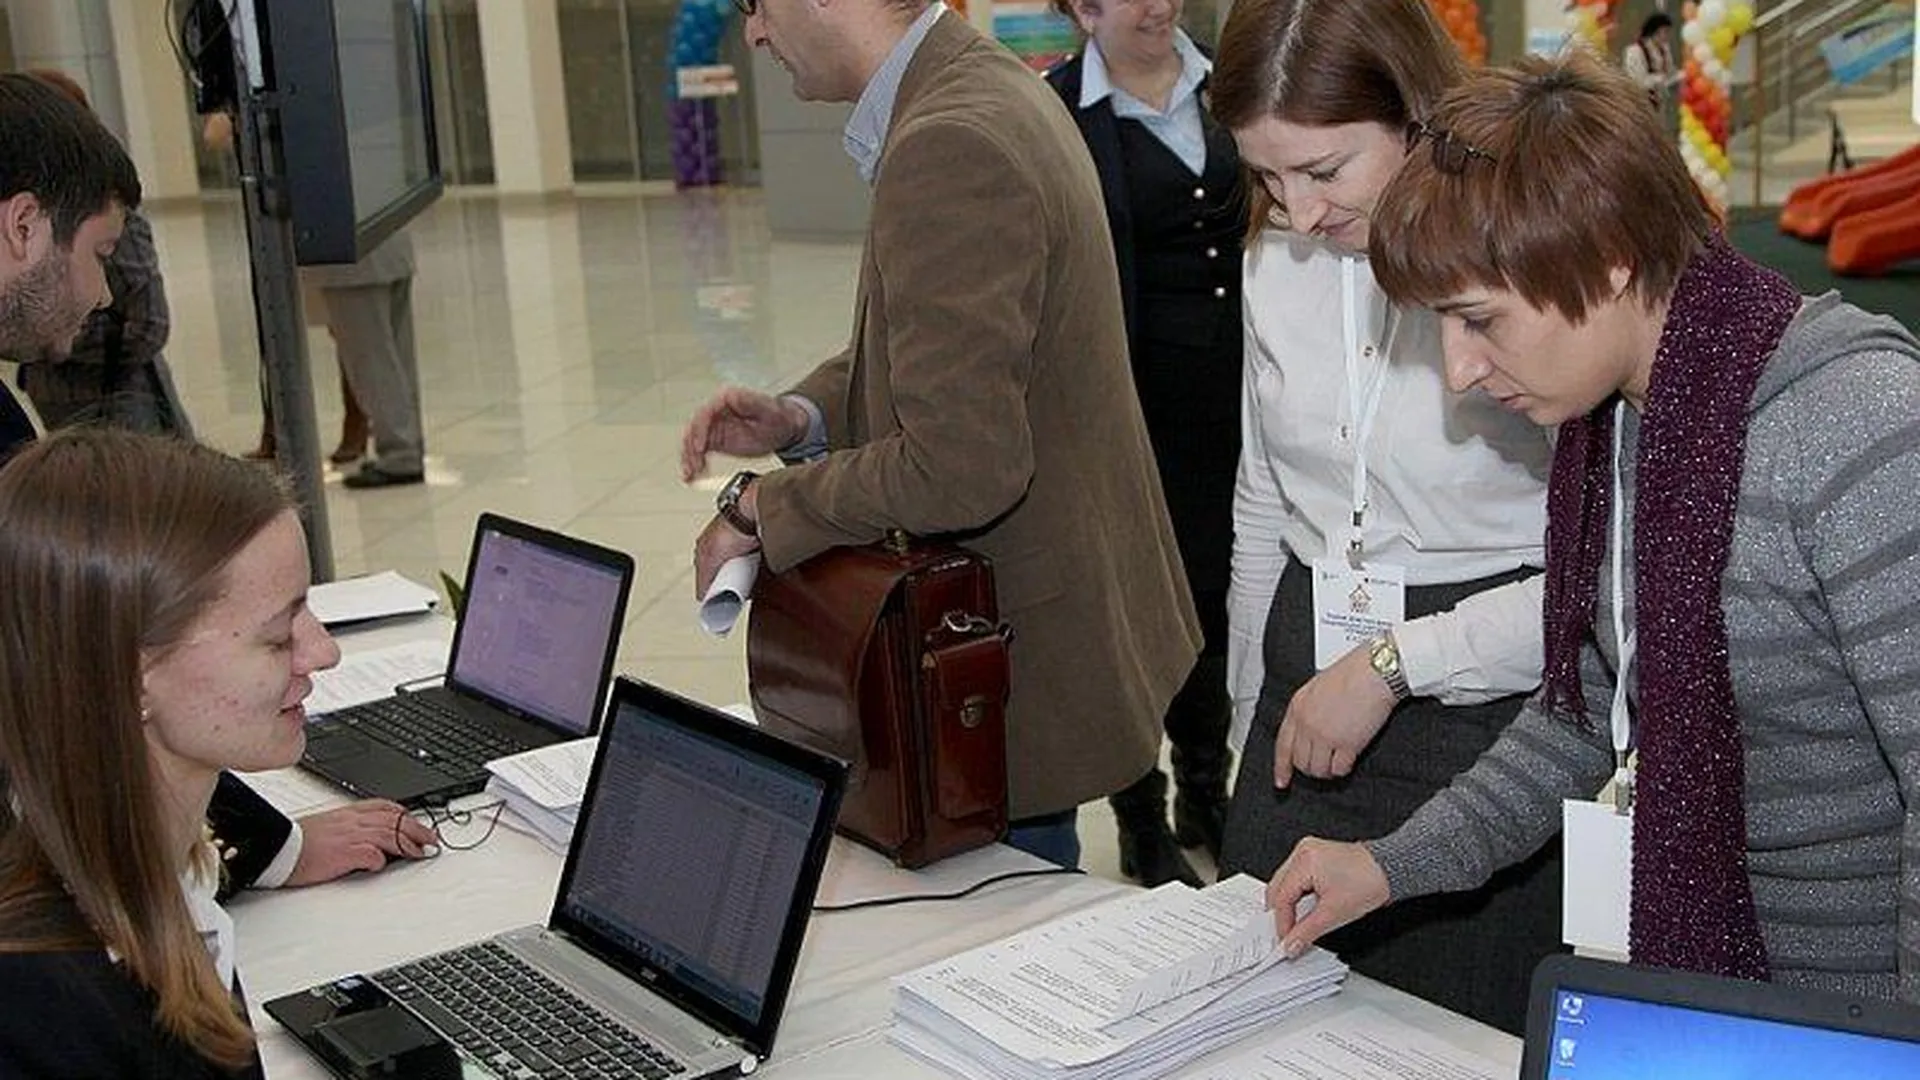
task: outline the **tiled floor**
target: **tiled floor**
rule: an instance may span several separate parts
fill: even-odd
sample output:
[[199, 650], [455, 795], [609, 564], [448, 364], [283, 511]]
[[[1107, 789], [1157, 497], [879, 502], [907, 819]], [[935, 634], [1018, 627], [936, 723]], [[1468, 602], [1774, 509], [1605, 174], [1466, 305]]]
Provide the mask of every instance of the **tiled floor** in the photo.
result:
[[[691, 410], [724, 382], [781, 388], [845, 342], [859, 247], [770, 241], [758, 192], [647, 193], [613, 188], [539, 206], [456, 192], [412, 226], [419, 259], [414, 298], [427, 438], [426, 486], [349, 492], [330, 473], [326, 493], [337, 573], [344, 575], [391, 567], [427, 584], [462, 570], [476, 513], [497, 510], [628, 550], [639, 562], [618, 668], [717, 704], [746, 699], [743, 636], [712, 639], [694, 623], [690, 555], [694, 534], [710, 515], [716, 479], [683, 486], [677, 472], [678, 433]], [[236, 453], [252, 447], [258, 434], [257, 349], [237, 203], [219, 200], [151, 209], [175, 319], [169, 358], [191, 417], [205, 440]], [[317, 328], [308, 335], [324, 450], [340, 430], [337, 371], [327, 333]], [[1088, 869], [1117, 877], [1112, 821], [1103, 803], [1083, 813]]]

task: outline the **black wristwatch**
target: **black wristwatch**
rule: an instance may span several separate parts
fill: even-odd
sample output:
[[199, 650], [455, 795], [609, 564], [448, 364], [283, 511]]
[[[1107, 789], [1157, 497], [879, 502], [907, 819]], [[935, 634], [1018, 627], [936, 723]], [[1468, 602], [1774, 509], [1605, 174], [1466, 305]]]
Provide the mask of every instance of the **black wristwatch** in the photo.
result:
[[716, 498], [716, 506], [719, 516], [732, 527], [746, 536], [757, 536], [758, 531], [756, 522], [748, 518], [740, 508], [739, 503], [749, 483], [757, 479], [759, 474], [752, 471], [742, 470], [729, 479]]

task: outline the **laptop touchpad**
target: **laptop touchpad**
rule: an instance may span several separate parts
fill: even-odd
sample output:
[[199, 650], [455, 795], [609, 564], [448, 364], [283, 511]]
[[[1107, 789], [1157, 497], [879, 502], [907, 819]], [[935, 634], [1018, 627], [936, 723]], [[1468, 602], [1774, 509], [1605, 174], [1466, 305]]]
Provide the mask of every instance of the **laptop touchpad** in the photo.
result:
[[317, 762], [327, 762], [367, 754], [371, 744], [362, 736], [354, 732], [337, 730], [323, 732], [310, 730], [304, 756], [309, 760]]

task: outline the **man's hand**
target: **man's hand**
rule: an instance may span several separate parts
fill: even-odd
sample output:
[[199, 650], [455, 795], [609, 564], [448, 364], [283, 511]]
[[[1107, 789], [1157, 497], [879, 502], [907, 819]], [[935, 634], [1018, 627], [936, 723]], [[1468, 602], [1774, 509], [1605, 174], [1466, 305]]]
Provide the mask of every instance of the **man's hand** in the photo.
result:
[[356, 871], [374, 872], [383, 868], [391, 858], [421, 859], [438, 853], [438, 838], [432, 830], [405, 812], [399, 804], [387, 800], [371, 799], [301, 818], [302, 844], [296, 864], [285, 884], [289, 887], [323, 883]]
[[1276, 788], [1288, 788], [1295, 770], [1320, 778], [1348, 775], [1357, 758], [1385, 724], [1395, 704], [1394, 694], [1372, 667], [1365, 646], [1353, 648], [1332, 665], [1314, 676], [1291, 697], [1276, 739], [1273, 780]]
[[[1391, 899], [1386, 876], [1369, 851], [1360, 843], [1340, 843], [1311, 837], [1301, 840], [1267, 886], [1266, 905], [1273, 911], [1283, 954], [1290, 959], [1299, 957], [1321, 937], [1383, 906]], [[1308, 911], [1299, 911], [1300, 902], [1310, 896], [1313, 901]]]
[[[716, 514], [697, 538], [694, 552], [695, 582], [694, 594], [697, 600], [704, 597], [720, 567], [730, 559], [750, 553], [760, 548], [759, 538], [742, 533]], [[747, 501], [743, 498], [742, 505], [744, 511]]]
[[695, 413], [683, 433], [681, 460], [683, 481], [690, 481], [705, 472], [707, 454], [712, 451], [747, 458], [765, 456], [800, 441], [808, 432], [810, 419], [805, 409], [795, 402], [745, 388], [726, 387]]

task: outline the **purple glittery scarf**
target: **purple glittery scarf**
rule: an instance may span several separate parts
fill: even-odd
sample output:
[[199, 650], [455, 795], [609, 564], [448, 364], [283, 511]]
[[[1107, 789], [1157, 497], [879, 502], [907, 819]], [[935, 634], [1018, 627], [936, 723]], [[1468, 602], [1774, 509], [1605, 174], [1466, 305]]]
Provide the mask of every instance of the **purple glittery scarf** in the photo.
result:
[[[1733, 693], [1720, 588], [1731, 542], [1752, 391], [1802, 300], [1791, 284], [1715, 239], [1691, 262], [1676, 287], [1653, 365], [1637, 455], [1637, 499], [1633, 519], [1638, 685], [1635, 742], [1639, 757], [1634, 811], [1630, 952], [1637, 963], [1762, 980], [1769, 975], [1747, 872], [1742, 738]], [[1610, 512], [1612, 401], [1561, 428], [1550, 482], [1545, 630], [1547, 698], [1557, 714], [1586, 723], [1579, 674], [1579, 650], [1592, 633]]]

